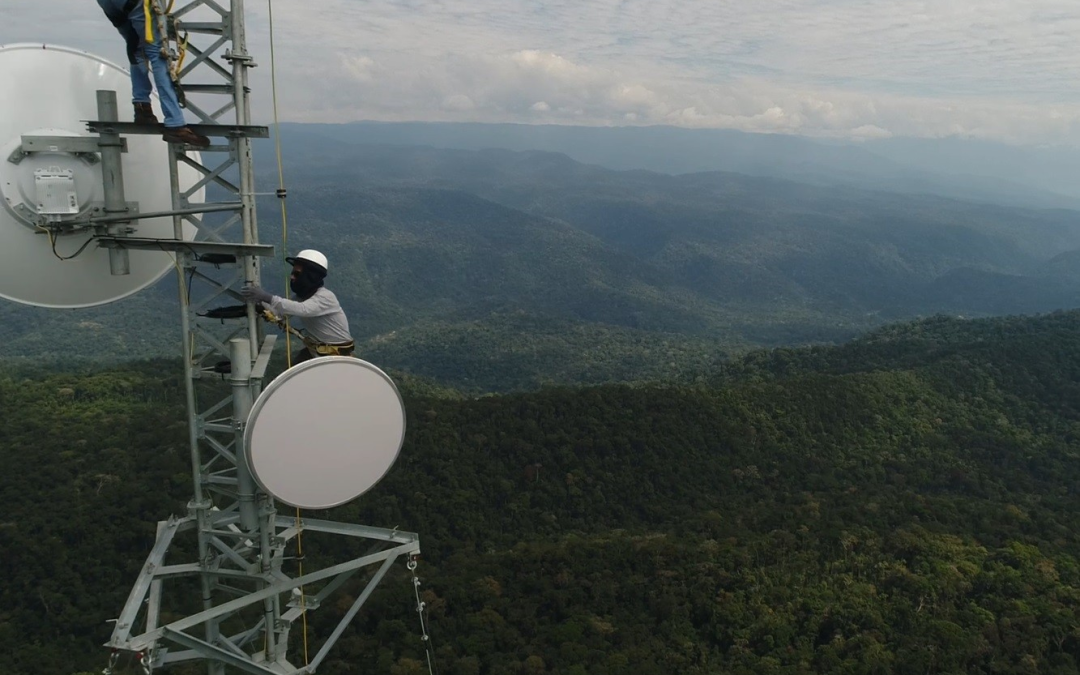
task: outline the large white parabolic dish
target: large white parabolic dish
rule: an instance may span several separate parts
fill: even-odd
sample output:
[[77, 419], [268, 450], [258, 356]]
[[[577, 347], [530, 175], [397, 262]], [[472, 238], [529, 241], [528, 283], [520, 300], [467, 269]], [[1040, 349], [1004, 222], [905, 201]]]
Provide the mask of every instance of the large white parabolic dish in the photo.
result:
[[[0, 45], [0, 265], [0, 297], [26, 304], [55, 308], [81, 308], [108, 303], [138, 292], [161, 278], [173, 265], [173, 255], [157, 251], [130, 251], [130, 274], [111, 276], [108, 251], [91, 242], [79, 256], [63, 262], [54, 255], [49, 238], [17, 215], [16, 209], [35, 202], [35, 171], [54, 167], [74, 174], [79, 212], [104, 199], [100, 165], [66, 152], [33, 153], [16, 163], [8, 159], [22, 147], [21, 136], [90, 136], [85, 122], [98, 119], [96, 90], [114, 90], [117, 95], [120, 121], [132, 122], [131, 81], [127, 71], [106, 60], [78, 50], [42, 44]], [[167, 143], [158, 134], [126, 136], [128, 150], [122, 157], [126, 201], [139, 203], [139, 212], [148, 213], [172, 210]], [[134, 237], [173, 239], [172, 217], [133, 221]], [[74, 254], [91, 236], [84, 231], [56, 237], [56, 251], [62, 256]], [[180, 188], [190, 188], [198, 179], [198, 172], [181, 164]], [[195, 228], [185, 222], [184, 239], [194, 238]], [[192, 196], [192, 202], [203, 202], [203, 190]]]
[[262, 393], [254, 404], [245, 429], [244, 448], [249, 466], [257, 482], [268, 494], [289, 505], [304, 509], [327, 509], [349, 502], [366, 492], [381, 480], [395, 462], [403, 443], [406, 424], [404, 407], [398, 390], [392, 380], [376, 366], [354, 357], [322, 357], [298, 364], [275, 379]]

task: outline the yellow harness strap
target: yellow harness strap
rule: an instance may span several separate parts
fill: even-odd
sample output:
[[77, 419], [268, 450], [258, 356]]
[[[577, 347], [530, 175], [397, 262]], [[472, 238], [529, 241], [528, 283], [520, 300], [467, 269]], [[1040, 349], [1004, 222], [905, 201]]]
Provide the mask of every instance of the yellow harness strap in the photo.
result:
[[153, 14], [151, 4], [154, 0], [144, 0], [143, 4], [145, 25], [145, 39], [147, 43], [154, 43], [153, 26]]
[[269, 322], [277, 325], [288, 333], [298, 337], [309, 351], [320, 356], [336, 356], [341, 355], [348, 356], [352, 354], [355, 349], [355, 341], [350, 341], [346, 343], [334, 344], [319, 343], [303, 333], [287, 325], [283, 318], [277, 316], [264, 306], [262, 317]]
[[336, 345], [311, 342], [305, 340], [305, 344], [309, 350], [313, 350], [317, 354], [321, 356], [334, 356], [343, 355], [347, 356], [352, 354], [354, 350], [354, 341]]

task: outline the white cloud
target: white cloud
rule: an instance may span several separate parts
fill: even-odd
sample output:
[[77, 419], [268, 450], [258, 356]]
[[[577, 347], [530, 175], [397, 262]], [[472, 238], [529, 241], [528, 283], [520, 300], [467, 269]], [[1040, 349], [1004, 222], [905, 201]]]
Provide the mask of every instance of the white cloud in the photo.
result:
[[866, 124], [851, 130], [851, 137], [858, 140], [868, 140], [892, 137], [893, 134], [886, 130], [871, 124]]
[[377, 74], [377, 69], [375, 61], [369, 57], [365, 56], [351, 56], [342, 54], [340, 56], [342, 67], [349, 78], [361, 82], [373, 82]]
[[[514, 121], [579, 124], [665, 124], [855, 138], [959, 135], [1021, 143], [1080, 143], [1080, 5], [1071, 0], [708, 0], [319, 0], [317, 12], [295, 1], [273, 3], [280, 107], [284, 118], [301, 121], [394, 120]], [[68, 44], [123, 60], [118, 39], [94, 3], [84, 0], [0, 0], [0, 43], [34, 40]], [[255, 102], [263, 106], [268, 99], [267, 4], [249, 2], [248, 44], [261, 66], [254, 75]]]
[[469, 96], [462, 94], [456, 94], [444, 99], [443, 108], [456, 111], [469, 111], [475, 109], [475, 104]]

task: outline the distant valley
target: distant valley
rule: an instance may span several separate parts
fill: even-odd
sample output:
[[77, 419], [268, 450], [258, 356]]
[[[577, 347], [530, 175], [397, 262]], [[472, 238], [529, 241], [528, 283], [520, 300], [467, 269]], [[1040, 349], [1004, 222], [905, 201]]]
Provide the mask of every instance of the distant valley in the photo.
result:
[[[362, 353], [372, 360], [450, 385], [485, 391], [530, 388], [546, 383], [576, 384], [692, 377], [707, 367], [753, 347], [842, 342], [883, 323], [936, 314], [972, 316], [1046, 312], [1080, 305], [1080, 233], [1075, 212], [998, 206], [927, 195], [908, 195], [717, 172], [681, 175], [615, 170], [580, 163], [558, 153], [347, 144], [311, 133], [283, 136], [288, 187], [289, 249], [320, 248], [332, 257], [330, 284], [345, 304]], [[175, 354], [179, 333], [172, 275], [154, 288], [113, 306], [85, 310], [49, 312], [7, 303], [0, 305], [0, 354], [7, 358], [90, 358], [108, 360]], [[261, 239], [280, 245], [279, 205], [272, 197], [260, 202]], [[261, 192], [277, 185], [269, 145], [257, 147]], [[276, 262], [265, 266], [264, 283], [279, 293], [284, 287], [284, 269]]]

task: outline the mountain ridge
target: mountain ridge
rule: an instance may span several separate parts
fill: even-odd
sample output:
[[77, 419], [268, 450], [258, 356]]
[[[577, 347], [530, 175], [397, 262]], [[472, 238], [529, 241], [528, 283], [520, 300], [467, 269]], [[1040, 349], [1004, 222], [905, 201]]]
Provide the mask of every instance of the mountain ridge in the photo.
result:
[[496, 147], [517, 150], [547, 149], [563, 152], [582, 163], [602, 165], [616, 170], [647, 169], [673, 174], [723, 170], [750, 175], [779, 177], [826, 186], [850, 186], [904, 193], [931, 193], [973, 201], [1038, 208], [1080, 208], [1080, 196], [1062, 174], [1067, 171], [1080, 180], [1080, 163], [1041, 151], [951, 138], [929, 140], [900, 138], [857, 142], [812, 139], [793, 135], [752, 133], [718, 129], [688, 129], [660, 126], [598, 128], [550, 125], [392, 122], [355, 122], [343, 124], [282, 124], [282, 139], [332, 137], [341, 143], [388, 143], [398, 145], [477, 150]]
[[[706, 352], [729, 355], [752, 347], [841, 341], [886, 322], [943, 313], [969, 316], [1046, 312], [1080, 305], [1075, 279], [1080, 263], [1067, 254], [1080, 249], [1080, 230], [1071, 212], [989, 206], [950, 199], [812, 186], [778, 179], [715, 172], [677, 176], [583, 165], [559, 154], [494, 150], [480, 152], [390, 148], [307, 145], [310, 156], [290, 154], [289, 248], [319, 248], [332, 254], [331, 286], [343, 303], [361, 348], [391, 358], [391, 366], [437, 361], [443, 374], [454, 359], [488, 370], [463, 345], [464, 336], [486, 334], [490, 363], [518, 363], [502, 385], [513, 389], [546, 381], [541, 369], [515, 352], [515, 344], [534, 344], [543, 351], [560, 346], [565, 364], [582, 364], [577, 352], [590, 352], [589, 339], [608, 339], [627, 360], [614, 359], [593, 372], [628, 378], [635, 360], [645, 374], [657, 370], [649, 350], [678, 338], [676, 371], [711, 361]], [[146, 357], [170, 353], [179, 338], [174, 314], [175, 278], [114, 306], [67, 312], [49, 312], [5, 303], [0, 306], [0, 353], [6, 358]], [[270, 291], [282, 289], [286, 270], [276, 258], [265, 263], [264, 280]], [[375, 341], [390, 332], [415, 351], [410, 355]], [[272, 199], [261, 198], [258, 206], [265, 218], [279, 207]], [[568, 331], [567, 340], [540, 326], [545, 320]], [[565, 382], [597, 382], [593, 377], [575, 378], [564, 368]], [[452, 350], [441, 341], [444, 330], [455, 336]], [[260, 185], [277, 177], [259, 174]]]

